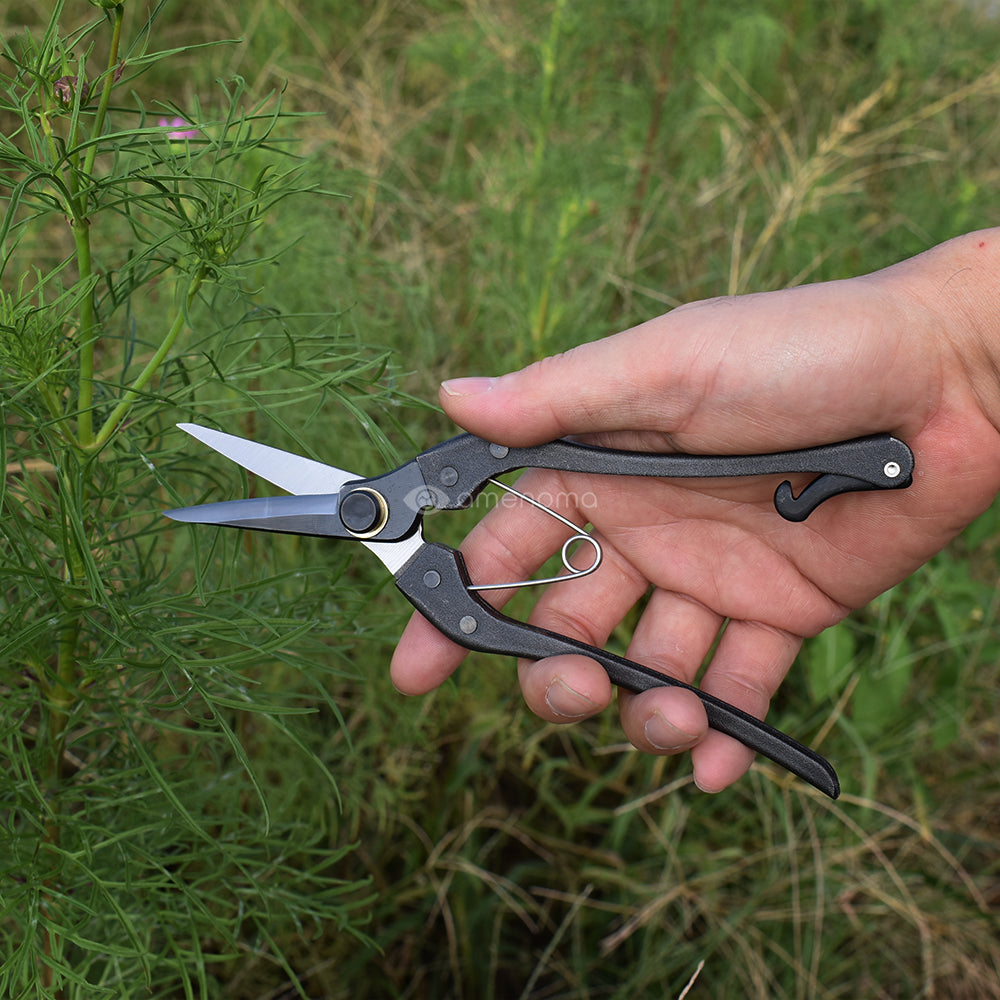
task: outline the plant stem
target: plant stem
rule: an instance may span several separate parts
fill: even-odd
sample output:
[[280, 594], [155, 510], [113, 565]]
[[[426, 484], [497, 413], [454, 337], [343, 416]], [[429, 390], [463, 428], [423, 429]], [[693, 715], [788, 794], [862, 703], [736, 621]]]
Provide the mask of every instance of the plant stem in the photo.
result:
[[[97, 318], [93, 290], [89, 290], [81, 300], [80, 311], [80, 368], [78, 398], [78, 416], [77, 439], [82, 447], [89, 447], [93, 442], [93, 417], [92, 410], [95, 342], [97, 338]], [[84, 216], [75, 215], [72, 221], [78, 272], [81, 279], [88, 278], [92, 275], [92, 257], [89, 228], [89, 220]]]
[[533, 313], [530, 332], [533, 354], [532, 360], [537, 360], [543, 356], [547, 331], [549, 324], [549, 310], [552, 287], [560, 267], [565, 263], [567, 246], [569, 238], [579, 222], [580, 206], [576, 199], [564, 204], [561, 212], [554, 244], [550, 252], [543, 271], [542, 283]]
[[185, 326], [188, 313], [204, 280], [204, 270], [199, 270], [192, 279], [183, 305], [179, 310], [170, 328], [157, 350], [144, 367], [131, 386], [105, 421], [93, 442], [93, 448], [99, 448], [104, 445], [125, 417], [134, 400], [146, 387], [162, 364], [177, 338]]
[[[71, 188], [76, 194], [82, 184], [83, 195], [74, 199], [72, 220], [79, 276], [82, 280], [91, 276], [93, 272], [88, 206], [89, 192], [98, 143], [106, 119], [118, 61], [124, 10], [123, 3], [114, 9], [114, 25], [107, 69], [105, 73], [101, 95], [83, 167], [80, 171], [71, 166]], [[93, 401], [94, 354], [98, 331], [98, 324], [93, 295], [88, 293], [81, 304], [80, 327], [80, 371], [78, 397], [78, 424], [77, 439], [83, 448], [91, 447], [94, 443], [92, 406]]]
[[536, 139], [534, 153], [534, 167], [536, 178], [544, 159], [549, 126], [551, 122], [552, 100], [557, 68], [557, 53], [562, 24], [562, 20], [566, 4], [565, 0], [556, 0], [551, 19], [548, 37], [542, 48], [542, 83], [540, 117], [536, 131]]
[[115, 82], [116, 69], [118, 62], [122, 25], [124, 14], [124, 3], [114, 8], [114, 25], [107, 69], [104, 77], [101, 95], [94, 123], [91, 144], [88, 148], [84, 163], [83, 174], [85, 178], [89, 178], [92, 172], [97, 151], [97, 141], [103, 129], [109, 106], [111, 93]]
[[[44, 697], [47, 726], [47, 759], [44, 772], [49, 808], [45, 823], [44, 845], [57, 849], [61, 844], [65, 817], [59, 792], [63, 781], [66, 734], [70, 715], [76, 705], [80, 673], [78, 669], [80, 637], [84, 612], [75, 596], [69, 596], [69, 616], [59, 628], [56, 646], [56, 675], [51, 685], [46, 682], [44, 671], [39, 671], [39, 681]], [[73, 516], [68, 503], [63, 503], [63, 517], [66, 521], [66, 539], [64, 581], [71, 587], [81, 579], [85, 572], [84, 563], [68, 521]], [[45, 961], [41, 962], [41, 974], [46, 987], [51, 989], [56, 979], [52, 958], [59, 949], [60, 932], [57, 919], [53, 919], [42, 928]], [[61, 895], [57, 881], [54, 877], [45, 883], [50, 891], [45, 898], [45, 904], [55, 918]], [[67, 465], [61, 463], [58, 473], [58, 487], [65, 498], [71, 496], [70, 477]], [[68, 452], [63, 452], [64, 462], [71, 462], [74, 456]], [[61, 989], [49, 995], [60, 999], [64, 994]]]
[[[75, 617], [71, 621], [63, 625], [59, 633], [57, 657], [57, 677], [48, 694], [49, 782], [51, 787], [58, 785], [61, 777], [61, 765], [65, 743], [65, 733], [69, 715], [74, 702], [73, 689], [76, 681], [77, 651], [81, 620]], [[50, 842], [58, 844], [58, 826], [52, 823], [48, 831]]]
[[675, 0], [671, 19], [666, 30], [659, 70], [654, 88], [652, 105], [636, 183], [629, 211], [626, 233], [627, 258], [634, 262], [639, 223], [646, 197], [667, 95], [673, 82], [675, 59], [682, 13], [680, 0]]

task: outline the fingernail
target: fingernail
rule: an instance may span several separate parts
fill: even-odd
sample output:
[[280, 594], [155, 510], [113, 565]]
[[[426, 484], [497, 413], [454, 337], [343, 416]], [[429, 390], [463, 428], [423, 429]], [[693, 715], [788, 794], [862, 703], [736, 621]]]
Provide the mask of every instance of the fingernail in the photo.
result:
[[660, 750], [667, 751], [684, 749], [693, 743], [696, 739], [695, 735], [686, 733], [670, 723], [658, 710], [650, 716], [645, 723], [644, 728], [645, 735], [650, 744]]
[[596, 711], [598, 706], [589, 698], [571, 688], [560, 678], [556, 678], [546, 687], [545, 698], [546, 704], [553, 713], [568, 719], [577, 719], [586, 717]]
[[452, 397], [477, 395], [487, 392], [494, 387], [499, 379], [491, 377], [472, 376], [447, 380], [441, 383], [441, 388], [445, 394]]

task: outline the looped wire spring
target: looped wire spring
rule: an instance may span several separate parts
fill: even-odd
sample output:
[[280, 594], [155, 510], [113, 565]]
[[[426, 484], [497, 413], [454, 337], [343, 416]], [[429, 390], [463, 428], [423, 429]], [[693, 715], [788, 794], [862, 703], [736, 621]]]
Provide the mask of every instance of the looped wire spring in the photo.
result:
[[[564, 543], [560, 553], [561, 561], [566, 573], [539, 579], [526, 580], [503, 583], [472, 585], [467, 589], [475, 591], [498, 590], [543, 585], [577, 579], [590, 574], [600, 567], [603, 557], [603, 551], [598, 541], [583, 529], [547, 506], [509, 485], [491, 478], [490, 483], [528, 503], [564, 524], [571, 530], [572, 534]], [[583, 568], [574, 567], [570, 561], [570, 549], [578, 542], [585, 542], [592, 546], [594, 553], [594, 558], [591, 564]]]

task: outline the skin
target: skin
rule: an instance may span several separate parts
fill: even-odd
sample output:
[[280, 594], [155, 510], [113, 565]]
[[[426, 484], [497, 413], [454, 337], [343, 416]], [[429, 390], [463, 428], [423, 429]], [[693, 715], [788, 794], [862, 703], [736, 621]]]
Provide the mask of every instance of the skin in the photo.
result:
[[[1000, 229], [960, 237], [917, 257], [871, 275], [768, 293], [692, 303], [624, 332], [579, 347], [503, 377], [459, 379], [443, 384], [440, 403], [464, 429], [509, 446], [531, 445], [568, 435], [611, 447], [713, 454], [785, 451], [887, 430], [908, 443], [916, 457], [914, 485], [905, 491], [846, 494], [822, 505], [803, 524], [788, 524], [771, 506], [775, 480], [645, 480], [530, 471], [519, 479], [520, 490], [561, 498], [560, 512], [579, 524], [590, 522], [606, 553], [601, 570], [570, 585], [546, 588], [529, 620], [599, 647], [642, 595], [650, 594], [626, 655], [691, 684], [715, 640], [719, 643], [700, 683], [703, 689], [761, 718], [803, 643], [911, 574], [989, 506], [1000, 489], [1000, 322], [996, 277], [1000, 272]], [[745, 773], [753, 754], [727, 736], [709, 730], [701, 703], [691, 692], [668, 688], [618, 696], [623, 731], [637, 748], [652, 753], [691, 752], [696, 784], [705, 791], [720, 791]], [[495, 506], [468, 536], [461, 548], [477, 583], [526, 578], [563, 544], [566, 529], [523, 504]], [[547, 721], [572, 723], [607, 708], [613, 690], [599, 664], [579, 655], [518, 664], [521, 687], [528, 706]], [[445, 681], [466, 654], [415, 614], [400, 640], [391, 665], [393, 682], [404, 694], [423, 694]], [[495, 591], [491, 598], [499, 607], [510, 594]]]

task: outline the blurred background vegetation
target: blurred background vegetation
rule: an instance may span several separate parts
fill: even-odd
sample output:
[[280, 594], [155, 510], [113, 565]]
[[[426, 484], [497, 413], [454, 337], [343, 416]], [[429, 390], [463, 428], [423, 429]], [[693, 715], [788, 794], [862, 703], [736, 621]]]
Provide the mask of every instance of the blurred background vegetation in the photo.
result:
[[[646, 319], [689, 299], [847, 276], [884, 266], [1000, 217], [1000, 22], [979, 7], [942, 0], [836, 0], [822, 5], [793, 0], [576, 0], [372, 0], [211, 0], [199, 5], [166, 2], [155, 25], [156, 47], [185, 49], [143, 76], [133, 100], [195, 114], [220, 104], [220, 85], [241, 77], [254, 100], [282, 90], [285, 109], [313, 113], [288, 127], [315, 183], [344, 197], [287, 201], [258, 233], [263, 313], [297, 317], [296, 335], [274, 330], [251, 372], [202, 398], [202, 417], [368, 475], [453, 431], [430, 402], [442, 376], [503, 370]], [[834, 804], [762, 763], [734, 788], [710, 798], [691, 786], [687, 759], [647, 759], [624, 745], [614, 713], [572, 728], [550, 727], [526, 713], [511, 663], [474, 656], [444, 688], [422, 699], [404, 700], [387, 681], [388, 655], [408, 612], [382, 573], [348, 547], [293, 540], [225, 541], [217, 617], [239, 616], [272, 635], [246, 669], [268, 690], [281, 691], [301, 662], [319, 663], [323, 689], [294, 721], [294, 745], [308, 749], [308, 772], [290, 767], [289, 738], [228, 703], [226, 722], [272, 795], [270, 822], [311, 829], [353, 902], [334, 918], [297, 925], [275, 910], [237, 927], [238, 954], [191, 941], [186, 974], [156, 981], [156, 996], [408, 998], [703, 997], [1000, 997], [1000, 631], [996, 582], [1000, 522], [991, 510], [940, 558], [851, 620], [809, 643], [772, 708], [771, 722], [820, 748], [837, 765], [846, 793]], [[178, 434], [173, 446], [189, 456], [170, 473], [186, 500], [227, 498], [240, 486], [234, 467], [195, 454]], [[365, 359], [355, 390], [296, 382], [295, 350]], [[0, 15], [5, 38], [45, 27], [48, 4], [10, 0]], [[67, 253], [55, 224], [24, 255], [22, 271]], [[193, 334], [172, 377], [221, 362]], [[181, 586], [194, 535], [168, 546], [163, 572]], [[64, 31], [95, 16], [82, 0], [64, 11]], [[429, 534], [455, 543], [462, 524], [435, 518]], [[247, 604], [240, 585], [267, 572], [270, 586]], [[257, 878], [292, 882], [293, 856]], [[268, 629], [268, 600], [292, 611]], [[296, 241], [276, 265], [268, 248]]]

